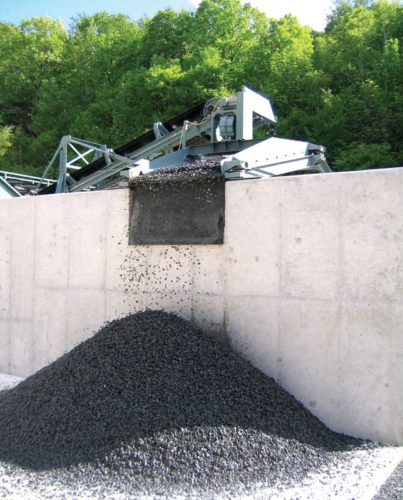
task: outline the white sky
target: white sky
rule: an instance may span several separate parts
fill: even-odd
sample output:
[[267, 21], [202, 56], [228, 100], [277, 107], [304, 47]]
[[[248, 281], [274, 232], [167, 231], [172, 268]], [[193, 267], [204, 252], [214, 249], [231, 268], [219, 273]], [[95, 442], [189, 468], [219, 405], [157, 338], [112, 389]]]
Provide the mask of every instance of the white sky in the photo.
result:
[[[264, 12], [270, 17], [278, 18], [290, 13], [296, 16], [303, 25], [308, 25], [317, 30], [323, 30], [326, 24], [326, 17], [330, 12], [333, 2], [332, 0], [249, 0], [249, 3], [253, 6]], [[201, 2], [198, 0], [190, 0], [196, 7]]]

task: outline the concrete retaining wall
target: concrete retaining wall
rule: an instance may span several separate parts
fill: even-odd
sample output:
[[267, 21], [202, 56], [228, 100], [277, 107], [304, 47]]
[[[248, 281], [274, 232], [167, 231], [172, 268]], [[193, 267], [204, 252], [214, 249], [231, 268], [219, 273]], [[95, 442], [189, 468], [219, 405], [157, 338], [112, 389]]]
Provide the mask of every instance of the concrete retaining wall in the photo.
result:
[[125, 190], [0, 200], [0, 371], [25, 376], [31, 374], [92, 334], [104, 321], [147, 307], [160, 307], [177, 312], [220, 335], [226, 335], [232, 344], [262, 370], [274, 378], [331, 428], [357, 436], [403, 445], [403, 169], [281, 178], [227, 183], [225, 244], [221, 246], [179, 246], [129, 247], [127, 243], [129, 192]]

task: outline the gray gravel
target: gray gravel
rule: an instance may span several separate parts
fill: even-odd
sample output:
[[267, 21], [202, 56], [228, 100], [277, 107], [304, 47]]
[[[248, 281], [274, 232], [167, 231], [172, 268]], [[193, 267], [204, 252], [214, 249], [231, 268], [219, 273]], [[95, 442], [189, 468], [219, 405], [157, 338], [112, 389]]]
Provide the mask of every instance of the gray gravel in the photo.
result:
[[380, 489], [378, 493], [374, 498], [374, 500], [403, 500], [403, 460], [397, 467], [393, 473]]
[[154, 185], [156, 181], [160, 183], [164, 181], [171, 182], [177, 180], [182, 183], [188, 180], [192, 181], [196, 178], [203, 178], [204, 180], [208, 180], [208, 178], [223, 177], [221, 170], [221, 163], [222, 157], [211, 156], [199, 157], [186, 157], [184, 163], [171, 167], [165, 167], [149, 171], [147, 174], [138, 176], [131, 179], [129, 183], [129, 188], [134, 188], [139, 184], [143, 185], [149, 183]]
[[[143, 495], [172, 498], [178, 496], [205, 498], [247, 495], [266, 488], [288, 488], [302, 483], [315, 474], [325, 474], [351, 459], [352, 452], [375, 452], [377, 445], [331, 432], [290, 395], [229, 348], [208, 337], [178, 316], [160, 311], [146, 311], [109, 323], [94, 336], [14, 388], [0, 394], [0, 456], [4, 478], [12, 478], [3, 484], [2, 497], [11, 496], [16, 480], [44, 499], [51, 488], [74, 490], [78, 496], [85, 497], [83, 491], [90, 491], [93, 498], [111, 497], [134, 498]], [[20, 475], [25, 468], [23, 481]]]

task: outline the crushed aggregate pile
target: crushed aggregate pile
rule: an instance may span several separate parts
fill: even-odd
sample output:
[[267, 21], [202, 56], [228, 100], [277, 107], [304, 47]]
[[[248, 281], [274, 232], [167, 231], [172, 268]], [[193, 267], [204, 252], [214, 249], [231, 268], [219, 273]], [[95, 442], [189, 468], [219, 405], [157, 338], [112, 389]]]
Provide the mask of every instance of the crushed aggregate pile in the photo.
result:
[[309, 473], [327, 469], [333, 462], [342, 460], [343, 452], [374, 446], [369, 443], [332, 432], [273, 380], [267, 377], [227, 346], [209, 337], [180, 317], [161, 311], [145, 311], [108, 323], [92, 337], [15, 387], [0, 394], [0, 461], [39, 471], [51, 471], [55, 481], [80, 481], [88, 486], [104, 484], [106, 488], [117, 489], [127, 495], [151, 494], [172, 496], [180, 493], [188, 495], [225, 493], [239, 495], [261, 487], [298, 483]]

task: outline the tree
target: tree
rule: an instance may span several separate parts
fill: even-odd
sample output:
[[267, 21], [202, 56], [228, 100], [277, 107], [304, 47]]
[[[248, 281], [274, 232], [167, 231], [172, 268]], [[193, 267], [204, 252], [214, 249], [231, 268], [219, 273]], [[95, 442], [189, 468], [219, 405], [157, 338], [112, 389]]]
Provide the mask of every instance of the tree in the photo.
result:
[[375, 168], [381, 168], [390, 167], [396, 165], [396, 157], [391, 153], [389, 144], [368, 144], [355, 142], [350, 144], [349, 148], [339, 153], [334, 162], [333, 167], [334, 169], [339, 171], [348, 170], [361, 170]]
[[[343, 167], [342, 163], [348, 156], [343, 152], [356, 148], [359, 144], [361, 152], [367, 144], [367, 151], [376, 152], [381, 144], [382, 153], [388, 150], [388, 161], [403, 162], [402, 149], [402, 114], [401, 101], [403, 78], [403, 69], [401, 55], [403, 28], [402, 18], [403, 10], [398, 2], [387, 2], [382, 0], [375, 2], [352, 2], [343, 1], [338, 3], [325, 32], [317, 37], [314, 58], [315, 66], [322, 76], [323, 104], [319, 114], [323, 137], [326, 137], [328, 147], [339, 168], [347, 167], [347, 162]], [[373, 161], [381, 156], [376, 154]]]
[[380, 165], [403, 164], [403, 77], [403, 8], [398, 1], [343, 0], [336, 2], [324, 33], [317, 33], [301, 25], [295, 17], [289, 15], [279, 19], [268, 19], [262, 12], [238, 0], [202, 0], [195, 13], [167, 9], [135, 23], [123, 14], [113, 15], [103, 12], [75, 19], [69, 32], [58, 22], [46, 17], [27, 20], [16, 26], [0, 22], [0, 114], [2, 118], [0, 132], [7, 155], [15, 167], [40, 169], [48, 162], [63, 135], [69, 134], [115, 147], [150, 128], [154, 120], [166, 119], [209, 97], [234, 94], [245, 83], [269, 95], [278, 115], [277, 135], [323, 144], [327, 147], [330, 163], [341, 169]]
[[0, 112], [6, 125], [14, 127], [13, 146], [9, 151], [11, 160], [19, 169], [21, 165], [31, 165], [29, 150], [33, 139], [32, 121], [37, 111], [38, 96], [43, 83], [55, 77], [62, 68], [62, 53], [68, 34], [61, 22], [52, 20], [48, 17], [36, 17], [22, 22], [19, 27], [4, 23], [0, 23], [0, 51], [2, 55], [0, 63]]
[[157, 56], [166, 60], [182, 58], [188, 51], [189, 47], [192, 43], [194, 21], [191, 14], [183, 10], [179, 12], [168, 9], [163, 11], [159, 11], [152, 19], [143, 19], [144, 34], [142, 42], [141, 57], [141, 63], [147, 67], [150, 66], [154, 57]]
[[62, 135], [71, 135], [102, 143], [116, 146], [118, 144], [113, 135], [114, 125], [113, 121], [116, 107], [115, 97], [119, 92], [120, 83], [126, 72], [136, 65], [136, 57], [139, 58], [139, 45], [142, 35], [138, 26], [122, 14], [110, 15], [103, 11], [92, 16], [82, 16], [76, 20], [69, 38], [65, 43], [63, 52], [64, 68], [56, 77], [43, 83], [39, 93], [37, 112], [34, 117], [32, 126], [37, 138], [30, 150], [30, 154], [35, 163], [39, 163], [43, 157], [50, 157]]
[[22, 22], [19, 28], [4, 23], [0, 23], [0, 50], [2, 57], [0, 64], [0, 107], [3, 118], [6, 123], [21, 126], [25, 132], [29, 133], [31, 121], [36, 109], [36, 104], [39, 90], [43, 82], [55, 76], [61, 68], [63, 47], [68, 35], [62, 24], [58, 21], [54, 21], [47, 17], [36, 17]]
[[13, 134], [13, 128], [10, 126], [3, 126], [5, 127], [0, 127], [0, 158], [4, 156], [5, 155], [12, 144]]

